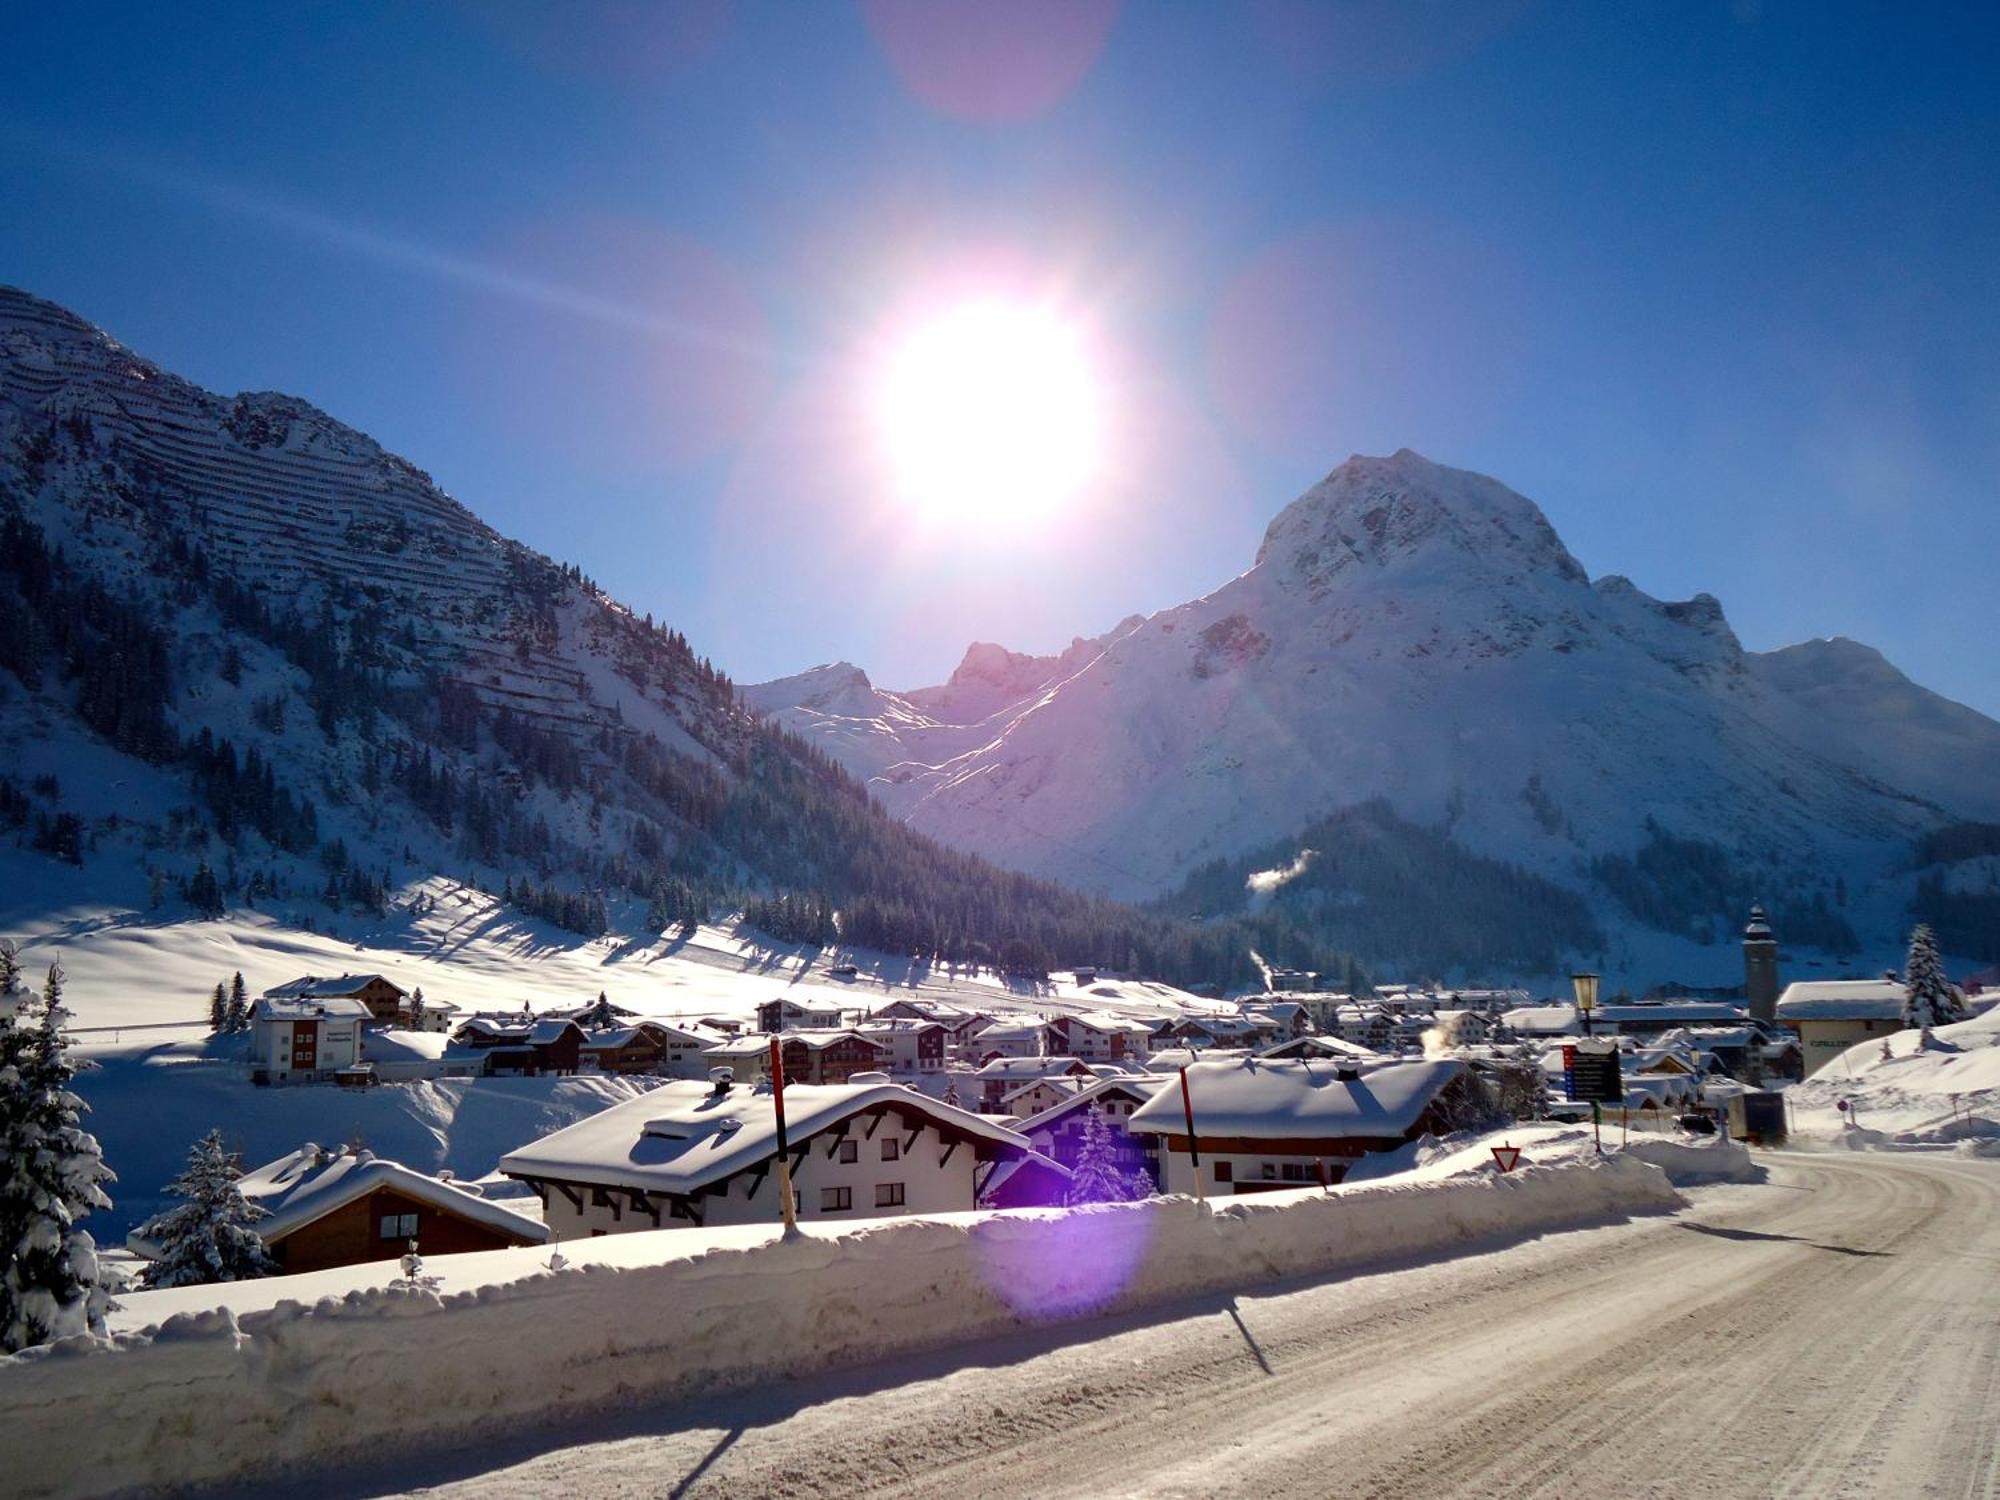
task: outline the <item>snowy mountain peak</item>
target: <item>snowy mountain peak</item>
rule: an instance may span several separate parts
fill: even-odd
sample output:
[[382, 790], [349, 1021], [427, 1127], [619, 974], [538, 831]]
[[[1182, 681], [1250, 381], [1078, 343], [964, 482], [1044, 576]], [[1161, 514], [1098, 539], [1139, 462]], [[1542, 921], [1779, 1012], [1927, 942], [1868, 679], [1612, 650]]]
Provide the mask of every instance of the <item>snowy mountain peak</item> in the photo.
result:
[[1587, 576], [1536, 504], [1487, 476], [1439, 465], [1406, 448], [1385, 459], [1355, 454], [1278, 515], [1268, 529], [1257, 556], [1259, 566], [1271, 569], [1281, 586], [1318, 595], [1353, 569], [1381, 570], [1444, 565], [1476, 574], [1551, 573], [1570, 583], [1587, 583]]

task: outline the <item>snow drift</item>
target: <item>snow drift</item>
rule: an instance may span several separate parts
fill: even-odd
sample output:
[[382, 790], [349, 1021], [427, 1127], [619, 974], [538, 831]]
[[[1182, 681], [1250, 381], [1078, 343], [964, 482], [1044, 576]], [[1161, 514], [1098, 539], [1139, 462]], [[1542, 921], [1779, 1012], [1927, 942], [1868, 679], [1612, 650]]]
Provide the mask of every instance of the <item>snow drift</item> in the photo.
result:
[[[174, 1315], [156, 1328], [103, 1341], [77, 1338], [0, 1362], [0, 1446], [18, 1457], [12, 1480], [22, 1496], [84, 1495], [213, 1481], [286, 1466], [318, 1466], [622, 1402], [667, 1399], [996, 1335], [1015, 1326], [1131, 1309], [1274, 1278], [1352, 1270], [1388, 1259], [1676, 1207], [1682, 1202], [1662, 1171], [1629, 1155], [1432, 1182], [1276, 1193], [1231, 1201], [1212, 1210], [1183, 1197], [1068, 1211], [952, 1215], [858, 1225], [847, 1232], [702, 1245], [689, 1230], [620, 1237], [625, 1267], [542, 1273], [441, 1297], [428, 1291], [369, 1290], [307, 1306], [290, 1301], [239, 1316], [226, 1309]], [[657, 1249], [653, 1264], [630, 1263], [639, 1249]]]

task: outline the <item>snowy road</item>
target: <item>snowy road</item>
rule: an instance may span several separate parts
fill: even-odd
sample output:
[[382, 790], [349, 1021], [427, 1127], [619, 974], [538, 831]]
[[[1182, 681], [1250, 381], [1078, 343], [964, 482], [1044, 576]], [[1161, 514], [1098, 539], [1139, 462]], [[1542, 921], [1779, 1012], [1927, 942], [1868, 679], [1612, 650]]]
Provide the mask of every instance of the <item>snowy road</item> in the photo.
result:
[[1694, 1208], [1669, 1218], [1555, 1235], [1499, 1251], [1334, 1282], [1282, 1286], [1121, 1319], [1049, 1330], [705, 1403], [635, 1412], [399, 1469], [344, 1491], [379, 1494], [423, 1484], [442, 1496], [1028, 1496], [1073, 1495], [1775, 1497], [1898, 1496], [2000, 1497], [2000, 1163], [1937, 1157], [1768, 1156], [1769, 1183], [1698, 1190]]

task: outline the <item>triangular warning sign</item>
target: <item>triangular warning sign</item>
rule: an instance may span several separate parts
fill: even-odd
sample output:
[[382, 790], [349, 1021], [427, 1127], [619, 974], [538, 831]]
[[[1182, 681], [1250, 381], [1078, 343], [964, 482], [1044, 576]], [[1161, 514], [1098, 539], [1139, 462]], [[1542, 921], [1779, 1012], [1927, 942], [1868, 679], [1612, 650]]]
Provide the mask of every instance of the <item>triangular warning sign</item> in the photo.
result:
[[1521, 1149], [1508, 1144], [1504, 1144], [1490, 1148], [1497, 1167], [1502, 1174], [1510, 1173], [1517, 1165], [1521, 1156]]

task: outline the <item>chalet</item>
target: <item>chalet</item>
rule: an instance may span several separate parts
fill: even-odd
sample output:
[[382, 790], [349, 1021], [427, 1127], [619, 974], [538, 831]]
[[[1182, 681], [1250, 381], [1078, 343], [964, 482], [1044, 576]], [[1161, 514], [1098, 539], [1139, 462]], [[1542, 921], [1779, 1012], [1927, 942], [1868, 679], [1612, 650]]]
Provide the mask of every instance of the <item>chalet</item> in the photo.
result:
[[836, 1030], [843, 1025], [843, 1009], [837, 1002], [802, 1001], [789, 996], [760, 1003], [757, 1009], [757, 1024], [760, 1032], [775, 1033], [798, 1030]]
[[701, 1051], [702, 1077], [709, 1077], [717, 1067], [729, 1068], [736, 1083], [750, 1086], [768, 1077], [771, 1036], [758, 1033], [746, 1033], [710, 1045]]
[[[716, 1083], [670, 1082], [503, 1156], [499, 1170], [532, 1186], [545, 1206], [548, 1226], [556, 1239], [660, 1228], [778, 1222], [775, 1165], [777, 1142], [773, 1094], [765, 1087], [738, 1087], [726, 1078]], [[996, 1164], [1032, 1154], [1025, 1138], [988, 1120], [877, 1077], [836, 1085], [787, 1085], [784, 1098], [797, 1214], [804, 1219], [859, 1219], [972, 1209]]]
[[947, 1050], [960, 1049], [993, 1023], [993, 1018], [980, 1012], [940, 1003], [905, 999], [897, 999], [873, 1011], [868, 1019], [876, 1021], [900, 1020], [936, 1023], [944, 1028]]
[[459, 1026], [453, 1040], [482, 1054], [485, 1076], [527, 1076], [549, 1074], [573, 1074], [579, 1070], [584, 1032], [574, 1021], [558, 1016], [537, 1017], [524, 1014], [476, 1015]]
[[986, 1113], [1000, 1112], [1003, 1099], [1024, 1085], [1043, 1078], [1063, 1076], [1087, 1079], [1094, 1076], [1088, 1066], [1079, 1059], [1065, 1056], [998, 1057], [981, 1066], [971, 1077], [979, 1091], [979, 1108]]
[[892, 1050], [887, 1040], [849, 1030], [801, 1030], [782, 1033], [782, 1060], [786, 1081], [818, 1085], [845, 1083], [856, 1073], [886, 1070]]
[[996, 1021], [980, 1029], [964, 1044], [962, 1055], [981, 1064], [997, 1059], [1034, 1057], [1048, 1055], [1049, 1037], [1046, 1023], [1038, 1018], [1028, 1020]]
[[656, 1022], [640, 1021], [635, 1023], [596, 1029], [584, 1027], [579, 1047], [579, 1065], [601, 1072], [640, 1075], [661, 1072], [666, 1052], [666, 1033]]
[[400, 1023], [423, 1031], [447, 1034], [454, 1030], [462, 1013], [460, 1007], [452, 1003], [425, 998], [419, 1011], [413, 996], [400, 1013]]
[[372, 1014], [361, 1000], [348, 997], [298, 998], [267, 995], [254, 1003], [250, 1015], [252, 1080], [261, 1085], [330, 1081], [341, 1070], [362, 1061], [361, 1039], [364, 1026], [372, 1020]]
[[1244, 1013], [1247, 1017], [1269, 1025], [1275, 1034], [1274, 1040], [1293, 1039], [1307, 1035], [1314, 1029], [1311, 1017], [1305, 1005], [1300, 1002], [1288, 1000], [1260, 1000], [1246, 1003]]
[[1521, 1006], [1503, 1012], [1500, 1018], [1501, 1024], [1510, 1035], [1527, 1038], [1574, 1036], [1582, 1030], [1574, 1004], [1566, 1002], [1551, 1002], [1545, 1004]]
[[[1209, 1193], [1228, 1194], [1339, 1181], [1354, 1161], [1369, 1152], [1393, 1150], [1426, 1133], [1447, 1134], [1457, 1113], [1484, 1105], [1481, 1089], [1464, 1063], [1454, 1060], [1390, 1063], [1365, 1071], [1350, 1063], [1244, 1060], [1237, 1062], [1197, 1062], [1185, 1070], [1205, 1188]], [[1126, 1124], [1131, 1134], [1157, 1136], [1166, 1192], [1192, 1193], [1195, 1181], [1181, 1090], [1167, 1087], [1134, 1112]]]
[[1130, 1115], [1164, 1088], [1177, 1087], [1177, 1081], [1164, 1076], [1134, 1076], [1098, 1080], [1020, 1122], [1016, 1128], [1039, 1152], [1074, 1171], [1081, 1151], [1086, 1119], [1094, 1108], [1103, 1117], [1111, 1140], [1113, 1160], [1120, 1171], [1129, 1175], [1143, 1170], [1157, 1186], [1159, 1179], [1156, 1135], [1134, 1136], [1126, 1128]]
[[936, 1021], [900, 1019], [862, 1023], [854, 1029], [860, 1036], [888, 1046], [887, 1061], [881, 1065], [900, 1078], [941, 1075], [945, 1069], [947, 1029]]
[[1091, 1061], [1118, 1061], [1147, 1055], [1151, 1049], [1151, 1027], [1149, 1023], [1102, 1013], [1089, 1013], [1057, 1017], [1046, 1024], [1050, 1052]]
[[1351, 1060], [1360, 1064], [1382, 1063], [1391, 1060], [1370, 1048], [1335, 1036], [1309, 1034], [1278, 1043], [1257, 1054], [1260, 1058], [1276, 1060], [1294, 1059]]
[[359, 1001], [367, 1008], [373, 1022], [391, 1026], [407, 1016], [408, 993], [380, 974], [370, 973], [326, 977], [307, 975], [266, 991], [265, 998], [281, 1000], [318, 1000], [345, 999]]
[[1864, 980], [1797, 981], [1788, 985], [1776, 1003], [1777, 1019], [1798, 1029], [1804, 1076], [1810, 1077], [1857, 1043], [1904, 1029], [1905, 986], [1890, 975]]
[[1606, 1004], [1598, 1006], [1593, 1015], [1593, 1026], [1598, 1032], [1614, 1031], [1622, 1035], [1650, 1037], [1676, 1027], [1699, 1024], [1722, 1025], [1740, 1025], [1750, 1020], [1748, 1011], [1740, 1006], [1722, 1002], [1691, 1000], [1668, 1000], [1655, 1002]]
[[1152, 1039], [1154, 1048], [1192, 1048], [1200, 1050], [1221, 1046], [1257, 1046], [1276, 1040], [1277, 1026], [1253, 1016], [1226, 1014], [1206, 1014], [1178, 1018], [1155, 1030]]
[[[285, 1274], [400, 1258], [416, 1241], [429, 1256], [545, 1243], [550, 1235], [543, 1224], [439, 1177], [430, 1176], [362, 1149], [325, 1149], [309, 1144], [245, 1175], [236, 1184], [246, 1200], [267, 1212], [254, 1227]], [[142, 1257], [157, 1258], [159, 1248], [134, 1237], [127, 1244]]]
[[1023, 1120], [1074, 1096], [1095, 1081], [1094, 1075], [1083, 1076], [1053, 1076], [1036, 1079], [1004, 1092], [996, 1111], [1000, 1116]]

